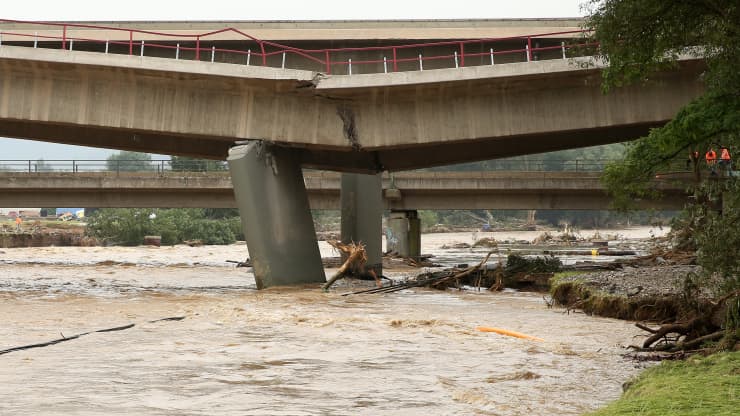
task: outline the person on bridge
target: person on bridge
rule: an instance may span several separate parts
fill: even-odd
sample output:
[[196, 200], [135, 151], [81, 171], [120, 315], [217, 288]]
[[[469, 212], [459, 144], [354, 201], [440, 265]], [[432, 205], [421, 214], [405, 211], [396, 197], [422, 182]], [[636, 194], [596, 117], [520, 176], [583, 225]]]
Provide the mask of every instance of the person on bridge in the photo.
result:
[[713, 148], [711, 148], [706, 152], [705, 157], [707, 165], [711, 171], [711, 175], [716, 175], [716, 167], [717, 157], [716, 153]]
[[730, 170], [731, 164], [731, 156], [727, 147], [723, 146], [721, 146], [720, 151], [720, 159], [719, 163], [720, 167], [729, 172], [731, 169]]

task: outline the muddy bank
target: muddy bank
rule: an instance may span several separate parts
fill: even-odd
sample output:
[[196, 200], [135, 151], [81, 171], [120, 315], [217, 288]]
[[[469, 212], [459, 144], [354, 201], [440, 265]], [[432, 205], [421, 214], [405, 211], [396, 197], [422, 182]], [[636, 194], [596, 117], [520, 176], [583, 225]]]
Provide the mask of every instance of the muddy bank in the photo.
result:
[[620, 270], [562, 274], [554, 277], [550, 291], [555, 304], [571, 309], [579, 309], [588, 314], [621, 319], [659, 322], [677, 319], [685, 303], [684, 284], [687, 275], [700, 273], [701, 267], [694, 265], [665, 265], [663, 266], [635, 267], [626, 267]]
[[82, 229], [78, 232], [66, 230], [62, 232], [55, 231], [33, 232], [7, 233], [0, 233], [0, 248], [42, 247], [57, 246], [93, 246], [98, 245], [97, 239], [83, 235]]

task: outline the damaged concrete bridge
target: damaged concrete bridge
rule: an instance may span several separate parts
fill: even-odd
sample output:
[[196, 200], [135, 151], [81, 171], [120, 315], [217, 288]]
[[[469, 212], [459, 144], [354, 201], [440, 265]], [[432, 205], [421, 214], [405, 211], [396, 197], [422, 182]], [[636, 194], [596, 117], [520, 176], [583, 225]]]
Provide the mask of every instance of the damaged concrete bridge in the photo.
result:
[[[492, 39], [460, 39], [458, 34], [435, 42], [320, 49], [297, 48], [259, 39], [232, 28], [216, 32], [176, 35], [148, 30], [75, 24], [0, 21], [0, 136], [155, 153], [227, 160], [259, 287], [324, 281], [302, 171], [303, 167], [353, 173], [342, 176], [343, 239], [366, 242], [371, 264], [380, 267], [380, 221], [383, 205], [380, 173], [596, 145], [633, 139], [670, 120], [679, 108], [704, 91], [698, 77], [704, 66], [702, 60], [685, 58], [676, 70], [660, 74], [642, 84], [619, 89], [605, 96], [600, 89], [601, 63], [587, 56], [566, 57], [575, 49], [565, 42], [583, 34], [567, 31]], [[215, 35], [240, 33], [247, 44], [235, 50]], [[393, 219], [405, 224], [414, 219], [400, 216]], [[246, 58], [246, 64], [237, 64], [229, 57]], [[286, 66], [288, 57], [304, 62]], [[577, 46], [588, 52], [586, 39]]]

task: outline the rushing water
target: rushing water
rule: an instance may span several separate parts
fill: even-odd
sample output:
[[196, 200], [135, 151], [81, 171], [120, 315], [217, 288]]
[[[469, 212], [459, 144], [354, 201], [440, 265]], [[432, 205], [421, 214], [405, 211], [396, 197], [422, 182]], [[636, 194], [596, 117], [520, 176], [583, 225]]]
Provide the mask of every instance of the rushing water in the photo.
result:
[[[242, 268], [231, 267], [225, 260], [243, 260], [246, 247], [238, 245], [226, 247], [48, 248], [0, 249], [0, 350], [135, 322], [135, 328], [115, 332], [95, 333], [55, 345], [0, 355], [0, 415], [42, 414], [283, 415], [345, 414], [388, 415], [486, 414], [497, 415], [542, 414], [577, 415], [618, 397], [623, 383], [638, 371], [634, 364], [620, 357], [639, 331], [628, 322], [585, 316], [547, 308], [539, 293], [411, 290], [385, 295], [340, 296], [346, 287], [325, 294], [316, 288], [254, 290], [254, 279]], [[469, 233], [424, 236], [423, 252], [445, 255], [439, 246], [470, 238]], [[544, 338], [543, 343], [476, 331], [480, 325], [510, 329]], [[171, 316], [185, 316], [183, 321], [150, 321]], [[470, 260], [480, 259], [483, 254], [470, 251]], [[322, 254], [330, 255], [328, 247], [322, 244]]]

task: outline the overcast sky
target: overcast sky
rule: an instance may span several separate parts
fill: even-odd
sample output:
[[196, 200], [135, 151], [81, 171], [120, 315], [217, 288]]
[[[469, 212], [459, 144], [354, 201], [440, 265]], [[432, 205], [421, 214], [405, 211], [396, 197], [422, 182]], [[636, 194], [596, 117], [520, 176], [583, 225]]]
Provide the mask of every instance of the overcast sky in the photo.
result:
[[256, 20], [399, 19], [491, 18], [564, 17], [581, 16], [579, 5], [585, 0], [390, 0], [354, 1], [348, 0], [287, 0], [255, 1], [217, 0], [200, 1], [182, 0], [176, 1], [126, 0], [118, 2], [109, 2], [97, 0], [72, 0], [68, 1], [50, 0], [15, 1], [5, 0], [0, 11], [0, 15], [8, 19], [40, 20]]
[[[306, 0], [238, 1], [232, 0], [178, 1], [129, 0], [118, 2], [107, 2], [99, 0], [73, 0], [67, 1], [51, 0], [15, 1], [5, 0], [0, 10], [0, 18], [23, 20], [107, 20], [325, 20], [348, 19], [454, 19], [564, 17], [583, 16], [580, 6], [586, 0], [440, 0], [373, 0], [369, 1], [331, 0], [314, 1]], [[104, 159], [112, 151], [20, 140], [0, 139], [0, 159]]]

